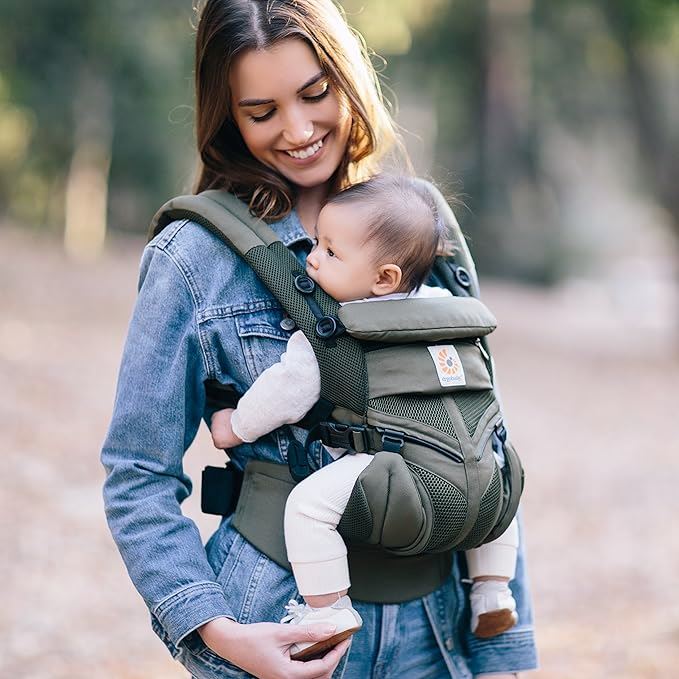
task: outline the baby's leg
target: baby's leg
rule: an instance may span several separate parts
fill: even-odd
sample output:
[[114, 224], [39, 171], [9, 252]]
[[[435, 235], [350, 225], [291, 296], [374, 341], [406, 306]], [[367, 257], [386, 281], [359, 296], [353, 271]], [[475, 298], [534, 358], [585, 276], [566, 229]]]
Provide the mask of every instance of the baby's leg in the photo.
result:
[[465, 555], [467, 560], [469, 576], [472, 580], [493, 579], [507, 581], [514, 579], [519, 538], [518, 525], [516, 517], [502, 535], [493, 541], [485, 544], [478, 548], [466, 551]]
[[333, 625], [336, 631], [332, 637], [321, 642], [298, 642], [289, 649], [292, 660], [307, 660], [322, 654], [361, 628], [363, 621], [346, 594], [350, 584], [345, 544], [336, 529], [346, 506], [355, 482], [361, 472], [372, 461], [372, 456], [365, 454], [348, 454], [315, 472], [295, 487], [287, 500], [284, 525], [287, 551], [298, 588], [307, 603], [302, 605], [293, 600], [286, 607], [287, 614], [280, 622], [299, 625], [324, 622]]
[[347, 504], [356, 479], [372, 460], [372, 454], [348, 454], [315, 472], [305, 480], [297, 484], [289, 496], [286, 504], [284, 526], [287, 552], [299, 591], [312, 606], [330, 605], [350, 587], [346, 545], [336, 529]]
[[469, 575], [473, 582], [470, 598], [472, 613], [471, 627], [474, 634], [480, 637], [485, 638], [497, 635], [514, 626], [517, 622], [516, 605], [508, 585], [515, 575], [516, 561], [519, 540], [517, 519], [515, 518], [504, 533], [495, 540], [480, 547], [466, 552]]

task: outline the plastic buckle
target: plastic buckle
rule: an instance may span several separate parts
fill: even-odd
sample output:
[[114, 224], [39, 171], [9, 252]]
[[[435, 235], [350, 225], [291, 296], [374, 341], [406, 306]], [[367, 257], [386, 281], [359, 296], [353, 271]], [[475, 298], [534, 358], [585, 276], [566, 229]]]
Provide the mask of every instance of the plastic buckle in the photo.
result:
[[495, 427], [495, 431], [498, 437], [504, 445], [506, 441], [507, 437], [507, 431], [503, 421], [504, 420], [500, 420]]
[[322, 439], [325, 444], [334, 447], [338, 447], [349, 448], [357, 452], [366, 452], [369, 448], [365, 427], [360, 426], [329, 422], [321, 423], [322, 430], [324, 434]]
[[306, 447], [300, 444], [296, 439], [292, 438], [287, 453], [289, 470], [292, 477], [296, 482], [300, 482], [310, 475], [311, 469], [309, 465]]
[[378, 431], [381, 435], [381, 446], [383, 451], [399, 453], [402, 451], [405, 442], [403, 433], [395, 430], [378, 428]]

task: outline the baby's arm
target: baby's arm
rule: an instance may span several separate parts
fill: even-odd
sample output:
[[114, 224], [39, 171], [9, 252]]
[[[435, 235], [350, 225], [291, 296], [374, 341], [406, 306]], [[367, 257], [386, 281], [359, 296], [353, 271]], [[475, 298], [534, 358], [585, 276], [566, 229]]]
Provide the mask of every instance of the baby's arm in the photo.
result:
[[314, 406], [320, 395], [320, 374], [316, 358], [309, 342], [301, 331], [297, 331], [288, 340], [287, 349], [279, 361], [264, 371], [241, 398], [235, 410], [228, 409], [216, 412], [212, 418], [211, 429], [214, 445], [219, 448], [229, 448], [244, 442], [252, 442], [282, 425], [296, 423]]

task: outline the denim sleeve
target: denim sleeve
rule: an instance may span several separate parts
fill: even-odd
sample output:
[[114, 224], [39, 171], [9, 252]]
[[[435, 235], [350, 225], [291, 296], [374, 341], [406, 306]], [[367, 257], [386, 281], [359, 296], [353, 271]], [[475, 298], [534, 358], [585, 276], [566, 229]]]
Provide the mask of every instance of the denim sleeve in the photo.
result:
[[168, 253], [151, 245], [146, 248], [142, 260], [138, 294], [122, 358], [112, 419], [100, 457], [107, 473], [103, 493], [108, 524], [132, 580], [150, 610], [175, 645], [201, 624], [220, 616], [235, 618], [208, 562], [199, 532], [194, 522], [181, 513], [180, 504], [191, 493], [191, 482], [182, 467], [182, 456], [195, 437], [205, 405], [204, 384], [206, 370], [197, 330], [195, 306], [189, 281]]

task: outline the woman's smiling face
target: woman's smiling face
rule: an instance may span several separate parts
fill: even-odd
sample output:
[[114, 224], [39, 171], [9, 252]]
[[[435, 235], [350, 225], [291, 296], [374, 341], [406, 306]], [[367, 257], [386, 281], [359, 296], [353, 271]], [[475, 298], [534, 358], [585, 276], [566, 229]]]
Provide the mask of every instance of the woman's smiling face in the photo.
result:
[[249, 150], [259, 161], [275, 170], [299, 187], [310, 188], [326, 183], [336, 170], [345, 154], [351, 126], [351, 116], [348, 106], [342, 104], [335, 88], [321, 67], [312, 49], [301, 39], [286, 39], [265, 50], [251, 50], [241, 55], [234, 61], [229, 75], [234, 119]]

